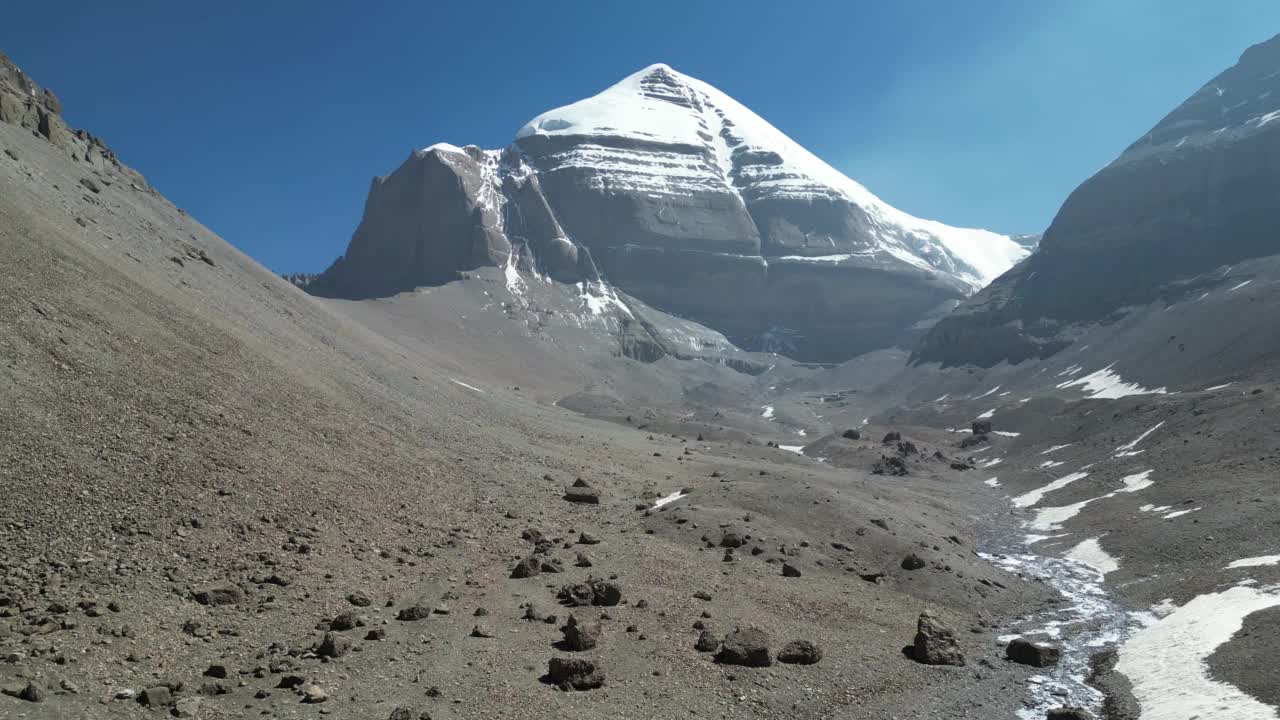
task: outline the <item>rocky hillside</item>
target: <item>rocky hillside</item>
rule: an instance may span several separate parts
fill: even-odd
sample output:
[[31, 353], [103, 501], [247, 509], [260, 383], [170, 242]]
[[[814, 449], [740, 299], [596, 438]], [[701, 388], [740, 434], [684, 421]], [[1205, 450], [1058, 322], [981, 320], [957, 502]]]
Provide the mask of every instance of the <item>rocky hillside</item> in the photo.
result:
[[502, 151], [438, 144], [416, 152], [392, 175], [374, 180], [362, 220], [345, 255], [308, 289], [319, 295], [353, 298], [387, 296], [416, 286], [441, 284], [474, 267], [496, 266], [572, 284], [603, 278], [647, 303], [714, 327], [745, 348], [781, 351], [803, 360], [839, 361], [866, 350], [911, 342], [931, 320], [1027, 255], [1027, 249], [1007, 237], [914, 218], [890, 206], [795, 143], [751, 111], [713, 87], [663, 65], [651, 65], [600, 94], [541, 115], [520, 128], [514, 143]]
[[915, 356], [916, 361], [985, 365], [1051, 355], [1063, 349], [1094, 325], [1114, 323], [1136, 307], [1198, 298], [1215, 289], [1229, 273], [1246, 272], [1226, 290], [1253, 278], [1242, 264], [1277, 254], [1280, 217], [1274, 212], [1280, 184], [1280, 37], [1245, 50], [1237, 64], [1215, 77], [1112, 162], [1071, 193], [1040, 242], [1039, 251], [978, 293], [928, 333]]
[[0, 122], [18, 126], [58, 147], [74, 161], [82, 163], [100, 178], [111, 182], [113, 176], [140, 189], [147, 187], [142, 175], [119, 162], [114, 153], [98, 138], [82, 130], [71, 130], [60, 115], [61, 106], [53, 92], [38, 85], [9, 59], [4, 53], [0, 51]]

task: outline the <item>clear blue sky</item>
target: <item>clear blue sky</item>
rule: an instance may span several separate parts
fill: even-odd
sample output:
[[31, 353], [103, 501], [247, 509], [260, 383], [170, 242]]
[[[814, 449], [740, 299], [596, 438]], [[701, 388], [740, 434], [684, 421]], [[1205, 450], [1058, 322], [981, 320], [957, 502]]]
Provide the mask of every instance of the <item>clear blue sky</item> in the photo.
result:
[[319, 271], [342, 252], [359, 219], [371, 176], [392, 171], [413, 149], [440, 141], [500, 148], [531, 116], [596, 92], [645, 65], [660, 61], [716, 85], [888, 201], [916, 215], [1007, 232], [1043, 230], [1067, 194], [1250, 45], [1280, 31], [1280, 1], [1068, 0], [729, 2], [340, 2], [73, 0], [15, 3], [4, 11], [0, 48], [61, 98], [68, 121], [101, 137], [172, 200], [275, 271]]

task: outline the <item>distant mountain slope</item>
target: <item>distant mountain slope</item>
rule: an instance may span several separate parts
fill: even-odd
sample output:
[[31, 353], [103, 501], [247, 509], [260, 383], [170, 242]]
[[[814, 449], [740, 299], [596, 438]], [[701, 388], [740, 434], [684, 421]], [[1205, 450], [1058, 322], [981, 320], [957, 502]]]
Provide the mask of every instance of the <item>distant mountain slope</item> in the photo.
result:
[[594, 281], [601, 276], [654, 306], [705, 322], [747, 348], [783, 351], [805, 360], [841, 360], [859, 352], [913, 340], [930, 317], [986, 284], [1029, 252], [1006, 236], [918, 219], [895, 209], [808, 152], [764, 120], [714, 87], [660, 64], [643, 69], [596, 96], [539, 115], [520, 129], [513, 145], [500, 152], [438, 144], [416, 152], [393, 174], [375, 181], [361, 222], [344, 257], [310, 287], [314, 293], [342, 297], [372, 297], [451, 280], [461, 271], [488, 265], [542, 274], [563, 282]]
[[[1280, 254], [1280, 216], [1274, 211], [1280, 198], [1280, 37], [1249, 48], [1236, 64], [1210, 81], [1123, 153], [1072, 193], [1043, 237], [1038, 252], [973, 297], [929, 332], [914, 357], [918, 361], [986, 365], [1052, 354], [1066, 346], [1090, 324], [1114, 321], [1127, 307], [1195, 298], [1214, 287], [1235, 263]], [[1274, 308], [1258, 306], [1257, 312], [1274, 312]]]

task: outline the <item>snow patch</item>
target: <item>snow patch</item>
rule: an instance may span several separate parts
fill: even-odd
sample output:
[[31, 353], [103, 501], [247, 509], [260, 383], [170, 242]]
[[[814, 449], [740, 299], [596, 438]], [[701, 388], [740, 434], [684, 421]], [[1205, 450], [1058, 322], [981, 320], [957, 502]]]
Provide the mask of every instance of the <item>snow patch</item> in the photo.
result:
[[1231, 569], [1275, 565], [1280, 564], [1280, 555], [1270, 555], [1268, 556], [1260, 556], [1233, 561], [1227, 565], [1224, 569]]
[[450, 381], [458, 385], [482, 394], [486, 391], [481, 390], [481, 389], [456, 379], [450, 378]]
[[1210, 678], [1207, 658], [1242, 628], [1244, 618], [1255, 612], [1280, 605], [1280, 594], [1274, 590], [1235, 586], [1223, 591], [1198, 596], [1134, 635], [1119, 647], [1117, 670], [1130, 679], [1134, 696], [1138, 700], [1143, 720], [1182, 720], [1220, 718], [1239, 720], [1274, 720], [1278, 717], [1275, 708], [1260, 702], [1234, 686]]
[[1065, 448], [1070, 447], [1073, 443], [1067, 443], [1069, 444], [1056, 445], [1049, 448], [1039, 454], [1046, 455]]
[[655, 509], [667, 505], [683, 497], [688, 494], [683, 488], [661, 498], [656, 499], [652, 508]]
[[992, 418], [996, 410], [997, 409], [993, 408], [977, 416], [977, 419], [987, 419]]
[[1162, 518], [1167, 520], [1172, 519], [1186, 515], [1202, 509], [1201, 507], [1195, 507], [1193, 508], [1171, 512], [1170, 512], [1162, 516]]
[[999, 435], [1007, 437], [1011, 437], [1015, 438], [1020, 436], [1022, 434], [1019, 432], [994, 430], [993, 433]]
[[1116, 571], [1120, 566], [1118, 560], [1105, 551], [1101, 546], [1098, 538], [1091, 538], [1082, 542], [1063, 556], [1066, 558], [1084, 564], [1094, 569], [1103, 575]]
[[761, 417], [767, 419], [771, 419], [774, 415], [774, 405], [767, 405], [762, 407], [762, 411]]
[[1157, 429], [1164, 425], [1166, 421], [1162, 421], [1157, 424], [1143, 433], [1133, 441], [1124, 445], [1117, 447], [1114, 452], [1114, 457], [1125, 457], [1137, 455], [1146, 451], [1138, 451], [1134, 449], [1135, 447]]
[[993, 477], [984, 481], [984, 484], [993, 487], [1000, 487], [1001, 485], [997, 477]]
[[1067, 486], [1072, 483], [1088, 476], [1088, 472], [1076, 472], [1057, 479], [1047, 485], [1014, 498], [1012, 502], [1017, 507], [1023, 508], [1035, 505], [1041, 501], [1045, 495]]
[[1167, 394], [1167, 389], [1163, 387], [1156, 389], [1145, 388], [1138, 384], [1126, 382], [1117, 374], [1111, 371], [1113, 364], [1080, 378], [1063, 382], [1055, 386], [1059, 389], [1081, 386], [1087, 397], [1099, 399], [1117, 399], [1133, 395], [1154, 394]]

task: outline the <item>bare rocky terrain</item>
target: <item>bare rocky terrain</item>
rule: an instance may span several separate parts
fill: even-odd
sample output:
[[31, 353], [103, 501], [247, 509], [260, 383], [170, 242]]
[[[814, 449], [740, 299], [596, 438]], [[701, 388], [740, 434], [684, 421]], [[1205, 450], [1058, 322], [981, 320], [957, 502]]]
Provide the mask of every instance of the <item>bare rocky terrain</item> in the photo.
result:
[[[570, 285], [514, 268], [479, 266], [433, 286], [362, 300], [319, 298], [266, 270], [173, 205], [91, 136], [64, 128], [55, 98], [3, 61], [0, 79], [0, 398], [0, 718], [186, 717], [535, 718], [547, 717], [1008, 718], [1276, 718], [1276, 627], [1280, 590], [1275, 312], [1280, 271], [1275, 255], [1240, 258], [1165, 282], [1103, 319], [1053, 327], [1053, 350], [1030, 360], [965, 349], [1006, 288], [979, 295], [926, 340], [946, 361], [894, 347], [823, 368], [737, 348], [718, 332], [654, 308], [598, 279]], [[983, 355], [981, 364], [951, 362], [966, 351]]]

